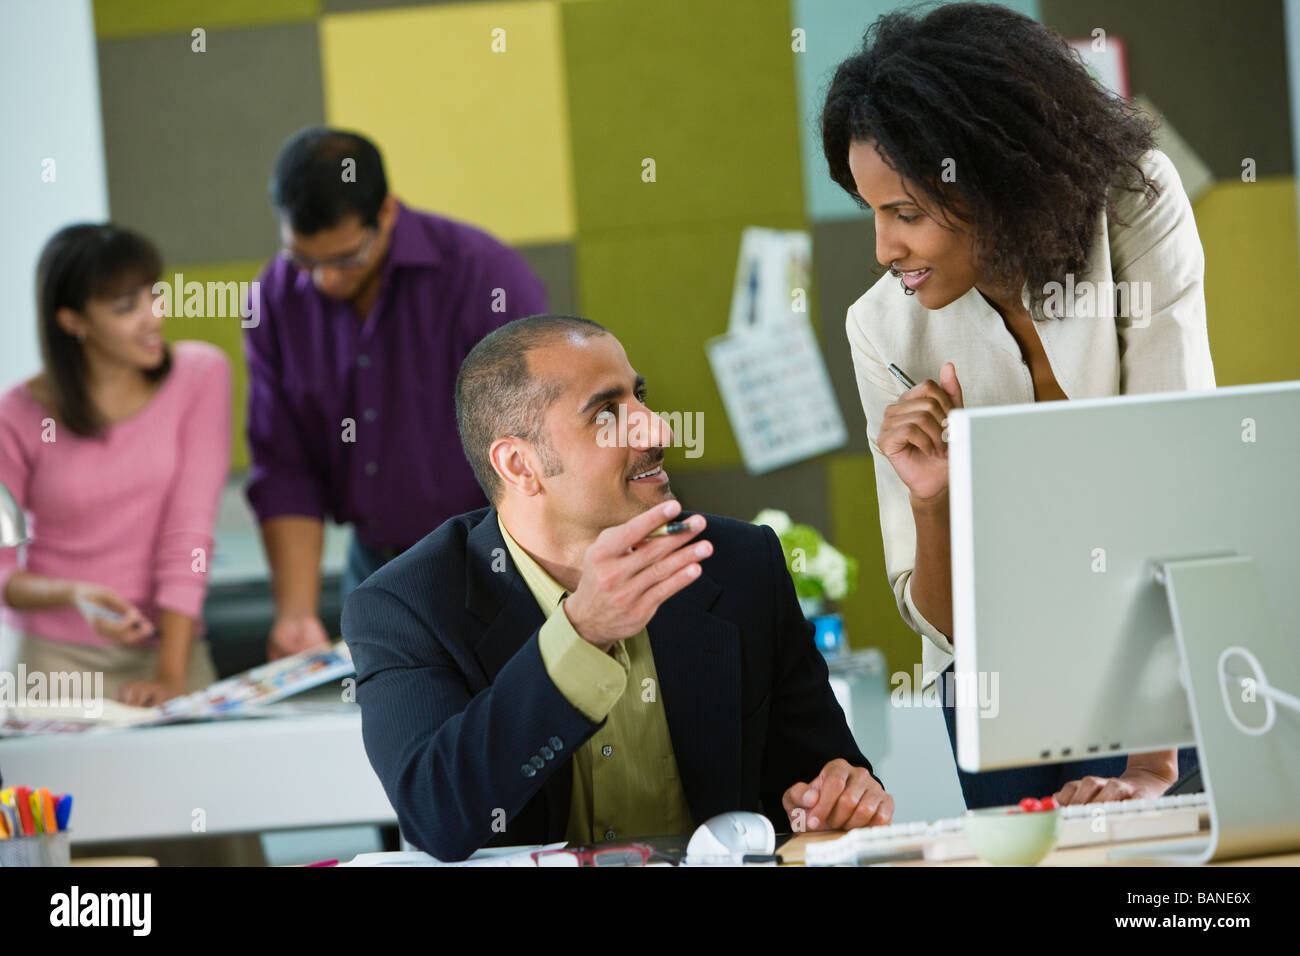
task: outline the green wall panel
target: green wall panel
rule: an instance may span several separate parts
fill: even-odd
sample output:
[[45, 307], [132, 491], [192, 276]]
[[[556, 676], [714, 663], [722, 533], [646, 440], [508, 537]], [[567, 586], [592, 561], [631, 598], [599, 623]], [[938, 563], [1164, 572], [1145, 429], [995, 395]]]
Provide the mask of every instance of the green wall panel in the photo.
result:
[[[247, 392], [247, 372], [242, 350], [242, 330], [241, 317], [228, 315], [229, 310], [218, 309], [201, 316], [184, 316], [174, 297], [171, 315], [164, 322], [164, 337], [169, 341], [198, 339], [209, 342], [221, 348], [230, 360], [232, 372], [232, 470], [237, 471], [247, 468], [249, 460], [245, 438], [245, 407]], [[210, 282], [252, 282], [266, 264], [260, 260], [215, 264], [170, 264], [165, 267], [160, 280], [171, 286], [176, 286], [175, 274], [182, 274], [183, 283], [197, 282], [205, 285]]]
[[[688, 460], [677, 450], [678, 468], [741, 465], [741, 457], [706, 356], [704, 341], [726, 332], [741, 229], [735, 226], [718, 226], [687, 231], [641, 231], [631, 234], [579, 239], [577, 272], [582, 315], [606, 326], [621, 339], [633, 367], [648, 380], [649, 406], [656, 411], [700, 412], [704, 421], [702, 455]], [[776, 228], [799, 228], [795, 221], [770, 220], [759, 224]]]
[[254, 26], [313, 19], [321, 12], [320, 0], [94, 0], [95, 32], [102, 38], [164, 33], [190, 34], [194, 28], [212, 29], [221, 27]]
[[910, 674], [913, 666], [921, 660], [921, 638], [903, 623], [886, 575], [873, 461], [871, 454], [838, 454], [829, 461], [829, 501], [832, 519], [829, 540], [842, 551], [856, 558], [859, 563], [858, 589], [840, 604], [846, 630], [852, 647], [878, 647], [886, 654], [888, 673], [904, 671]]
[[[756, 219], [775, 215], [799, 220], [803, 208], [788, 0], [666, 0], [654, 3], [612, 2], [569, 3], [562, 6], [578, 223], [581, 233]], [[642, 182], [642, 160], [655, 159], [656, 182]]]

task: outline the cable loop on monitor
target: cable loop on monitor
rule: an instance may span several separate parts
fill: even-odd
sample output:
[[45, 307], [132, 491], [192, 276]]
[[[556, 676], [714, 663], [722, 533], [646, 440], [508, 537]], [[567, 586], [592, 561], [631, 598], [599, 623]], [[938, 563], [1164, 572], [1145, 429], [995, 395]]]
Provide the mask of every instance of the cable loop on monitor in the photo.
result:
[[[1272, 686], [1268, 681], [1261, 664], [1254, 654], [1247, 649], [1239, 646], [1225, 648], [1218, 658], [1218, 672], [1221, 692], [1225, 709], [1229, 720], [1239, 732], [1249, 736], [1262, 736], [1271, 730], [1276, 720], [1276, 704], [1280, 704], [1300, 714], [1300, 699]], [[1245, 687], [1247, 681], [1253, 681], [1255, 693], [1264, 699], [1266, 717], [1263, 725], [1255, 728], [1247, 727], [1236, 714], [1229, 693], [1229, 686]], [[1244, 677], [1226, 672], [1226, 662], [1231, 655], [1237, 655], [1243, 658], [1253, 672], [1254, 677]]]

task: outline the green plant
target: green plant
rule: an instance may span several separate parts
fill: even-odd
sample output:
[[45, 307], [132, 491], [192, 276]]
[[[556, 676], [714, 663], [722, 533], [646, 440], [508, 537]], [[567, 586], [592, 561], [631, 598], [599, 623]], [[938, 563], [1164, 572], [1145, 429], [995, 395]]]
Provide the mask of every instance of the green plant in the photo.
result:
[[778, 535], [787, 565], [793, 579], [797, 596], [806, 599], [820, 599], [841, 600], [856, 588], [858, 565], [856, 560], [835, 548], [812, 526], [793, 522], [786, 512], [776, 509], [763, 509], [751, 523], [770, 526]]

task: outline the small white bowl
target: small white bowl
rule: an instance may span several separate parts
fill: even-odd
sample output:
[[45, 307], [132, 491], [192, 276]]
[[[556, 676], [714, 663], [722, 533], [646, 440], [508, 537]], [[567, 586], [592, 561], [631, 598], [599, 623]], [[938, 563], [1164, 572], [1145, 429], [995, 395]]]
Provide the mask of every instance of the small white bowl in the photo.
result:
[[1023, 811], [1018, 808], [1000, 807], [968, 811], [964, 817], [964, 830], [971, 847], [980, 858], [994, 865], [1029, 866], [1036, 865], [1054, 849], [1059, 837], [1060, 815], [1058, 810]]

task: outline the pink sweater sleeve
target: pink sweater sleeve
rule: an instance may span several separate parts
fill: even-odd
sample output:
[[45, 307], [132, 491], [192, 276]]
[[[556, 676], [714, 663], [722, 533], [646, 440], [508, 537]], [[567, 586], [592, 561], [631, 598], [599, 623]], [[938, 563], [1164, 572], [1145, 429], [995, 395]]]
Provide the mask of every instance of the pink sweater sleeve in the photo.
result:
[[[30, 453], [21, 440], [25, 429], [39, 428], [39, 422], [33, 423], [21, 411], [11, 392], [0, 403], [0, 480], [13, 496], [20, 508], [26, 511], [28, 496], [28, 483], [31, 470]], [[4, 603], [3, 596], [9, 580], [20, 569], [18, 548], [0, 548], [0, 603]]]
[[214, 554], [213, 529], [222, 491], [230, 466], [231, 373], [228, 360], [214, 350], [188, 391], [181, 425], [177, 467], [164, 505], [154, 566], [156, 604], [199, 621], [207, 584], [207, 572]]

